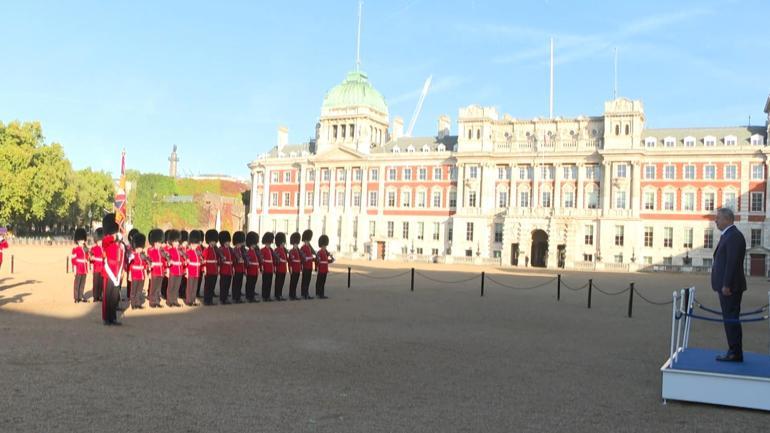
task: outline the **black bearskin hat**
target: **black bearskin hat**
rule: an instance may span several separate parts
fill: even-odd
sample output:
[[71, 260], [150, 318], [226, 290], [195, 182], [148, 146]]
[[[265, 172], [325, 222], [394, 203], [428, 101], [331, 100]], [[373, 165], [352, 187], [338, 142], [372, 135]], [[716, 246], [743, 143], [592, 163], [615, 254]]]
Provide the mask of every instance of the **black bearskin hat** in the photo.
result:
[[169, 237], [171, 230], [171, 229], [164, 231], [163, 242], [165, 243], [169, 242]]
[[116, 216], [114, 213], [110, 213], [103, 216], [102, 224], [103, 232], [105, 236], [109, 235], [113, 235], [117, 233], [119, 229], [119, 227], [116, 221]]
[[181, 240], [180, 239], [180, 233], [177, 229], [172, 229], [168, 231], [168, 237], [167, 241], [170, 243]]
[[85, 241], [87, 238], [87, 233], [85, 229], [83, 228], [77, 228], [74, 233], [74, 240], [75, 242], [82, 241], [80, 240]]
[[219, 240], [220, 244], [224, 244], [226, 242], [230, 242], [231, 240], [231, 235], [229, 231], [224, 230], [220, 232], [219, 233]]
[[187, 242], [189, 239], [189, 232], [185, 230], [182, 230], [180, 233], [180, 242]]
[[104, 236], [104, 232], [102, 228], [100, 227], [95, 230], [95, 236], [94, 234], [95, 241], [100, 241], [102, 240]]
[[318, 240], [318, 243], [319, 247], [324, 247], [328, 246], [329, 242], [329, 239], [327, 235], [321, 235]]
[[246, 234], [246, 244], [248, 247], [257, 246], [259, 242], [259, 237], [258, 233], [251, 231]]
[[215, 229], [210, 229], [206, 231], [205, 236], [205, 242], [208, 244], [212, 244], [218, 242], [218, 233]]
[[312, 240], [313, 234], [312, 230], [308, 229], [302, 233], [301, 239], [304, 243], [306, 241], [308, 242]]
[[160, 229], [155, 228], [155, 229], [150, 230], [148, 236], [150, 244], [161, 243], [163, 240], [163, 231]]
[[128, 232], [127, 237], [130, 243], [135, 234], [139, 232], [139, 230], [135, 228], [133, 228]]
[[262, 244], [268, 245], [273, 243], [274, 237], [273, 233], [269, 232], [267, 232], [263, 234], [262, 240]]
[[132, 237], [131, 240], [131, 245], [133, 249], [140, 248], [145, 248], [146, 244], [146, 236], [140, 232], [137, 231]]
[[294, 232], [290, 237], [290, 243], [293, 245], [299, 244], [301, 239], [301, 236], [299, 232]]
[[275, 241], [276, 245], [284, 245], [286, 242], [286, 237], [285, 233], [281, 232], [278, 232], [275, 236]]
[[233, 245], [237, 245], [245, 243], [245, 233], [242, 231], [237, 231], [233, 233], [232, 240]]
[[201, 238], [200, 231], [196, 230], [192, 230], [189, 234], [189, 236], [188, 240], [190, 244], [200, 244], [202, 239]]

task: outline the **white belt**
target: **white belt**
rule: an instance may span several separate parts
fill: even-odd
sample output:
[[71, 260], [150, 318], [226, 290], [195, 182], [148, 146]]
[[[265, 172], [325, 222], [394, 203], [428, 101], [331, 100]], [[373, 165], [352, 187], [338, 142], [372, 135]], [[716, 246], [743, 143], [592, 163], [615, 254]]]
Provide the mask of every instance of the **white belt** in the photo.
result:
[[74, 260], [78, 263], [86, 263], [86, 260], [84, 259], [76, 259], [78, 260]]
[[101, 258], [92, 258], [91, 260], [94, 262], [103, 262], [103, 259]]
[[320, 264], [328, 264], [328, 261], [319, 261]]
[[211, 264], [216, 264], [217, 262], [217, 260], [205, 260], [204, 263]]
[[142, 266], [132, 266], [132, 269], [135, 270], [144, 270], [144, 267]]
[[189, 261], [188, 266], [194, 267], [192, 266], [196, 267], [200, 266], [200, 264], [196, 262], [190, 262]]
[[272, 260], [268, 260], [266, 259], [262, 261], [265, 263], [272, 263]]
[[161, 267], [162, 265], [162, 263], [158, 262], [152, 262], [151, 266], [154, 267]]
[[178, 266], [182, 264], [181, 262], [177, 261], [173, 261], [171, 262], [170, 262], [172, 266]]

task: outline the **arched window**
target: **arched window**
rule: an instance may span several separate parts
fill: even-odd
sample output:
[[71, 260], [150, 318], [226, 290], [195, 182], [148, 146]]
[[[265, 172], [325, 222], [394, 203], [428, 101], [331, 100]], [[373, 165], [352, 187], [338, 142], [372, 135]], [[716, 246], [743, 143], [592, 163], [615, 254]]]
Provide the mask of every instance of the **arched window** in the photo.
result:
[[620, 131], [620, 126], [621, 125], [617, 124], [615, 126], [615, 134], [616, 136], [619, 135]]
[[472, 130], [470, 129], [468, 129], [468, 139], [470, 140], [472, 137]]
[[480, 139], [480, 129], [477, 129], [476, 138], [477, 140]]
[[625, 126], [625, 135], [629, 135], [630, 133], [630, 126], [631, 125], [627, 124]]

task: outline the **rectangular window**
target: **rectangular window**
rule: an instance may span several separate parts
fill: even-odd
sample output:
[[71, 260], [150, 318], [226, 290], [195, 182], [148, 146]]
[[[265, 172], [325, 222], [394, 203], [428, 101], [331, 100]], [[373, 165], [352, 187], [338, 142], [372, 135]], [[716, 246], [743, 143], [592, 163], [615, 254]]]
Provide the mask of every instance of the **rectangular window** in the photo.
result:
[[473, 241], [473, 235], [474, 223], [470, 222], [469, 222], [467, 223], [466, 224], [466, 241]]
[[663, 265], [668, 266], [672, 266], [673, 264], [673, 256], [663, 257]]
[[395, 168], [391, 168], [389, 169], [388, 170], [388, 180], [393, 181], [397, 180], [397, 171]]
[[764, 165], [760, 164], [753, 164], [751, 168], [752, 178], [754, 180], [764, 180]]
[[412, 169], [410, 168], [405, 168], [403, 171], [403, 180], [407, 181], [411, 181], [412, 179]]
[[619, 178], [626, 178], [627, 176], [627, 165], [625, 164], [618, 164], [616, 167], [616, 177]]
[[315, 170], [313, 169], [307, 169], [306, 173], [307, 181], [311, 182], [315, 181]]
[[692, 248], [693, 246], [693, 228], [685, 228], [683, 234], [684, 239], [683, 244], [683, 248]]
[[503, 208], [507, 207], [508, 203], [508, 192], [506, 191], [499, 191], [498, 194], [498, 206], [499, 208]]
[[548, 166], [545, 166], [541, 167], [541, 176], [543, 180], [553, 180], [554, 176], [554, 167]]
[[644, 209], [647, 210], [654, 210], [655, 208], [655, 193], [653, 192], [644, 192]]
[[704, 179], [711, 180], [717, 179], [716, 178], [716, 167], [713, 165], [705, 165], [703, 171], [704, 169]]
[[751, 212], [762, 212], [763, 210], [764, 193], [760, 192], [752, 192], [750, 198], [750, 206]]
[[569, 166], [563, 166], [563, 178], [566, 180], [575, 180], [576, 178], [576, 173], [577, 167], [572, 165], [567, 165]]
[[378, 192], [376, 191], [370, 191], [369, 194], [369, 207], [377, 207], [378, 205]]
[[323, 191], [321, 197], [321, 206], [329, 207], [329, 192], [327, 191]]
[[449, 204], [450, 208], [456, 208], [457, 196], [457, 195], [456, 191], [452, 190], [449, 194]]
[[551, 207], [551, 192], [549, 191], [542, 191], [541, 197], [542, 201], [542, 206], [547, 208]]
[[656, 166], [654, 165], [646, 165], [645, 168], [645, 179], [646, 179], [650, 180], [655, 179], [656, 173]]
[[532, 168], [527, 166], [523, 166], [519, 167], [519, 178], [522, 180], [531, 180], [532, 178]]
[[433, 240], [438, 241], [440, 238], [440, 223], [433, 223]]
[[695, 170], [695, 166], [693, 165], [686, 165], [684, 168], [684, 178], [690, 180], [692, 180], [696, 178]]
[[671, 180], [675, 179], [676, 175], [676, 167], [672, 165], [668, 165], [664, 166], [664, 179]]
[[626, 192], [624, 191], [617, 191], [616, 194], [616, 208], [619, 209], [625, 209], [626, 207]]
[[279, 183], [280, 176], [280, 172], [276, 171], [272, 171], [271, 174], [271, 183], [275, 184]]
[[644, 246], [647, 247], [653, 247], [654, 237], [654, 232], [653, 227], [647, 225], [644, 229]]
[[378, 181], [378, 169], [376, 168], [371, 168], [369, 174], [370, 172], [370, 179], [368, 180], [374, 181]]
[[433, 170], [433, 180], [441, 180], [442, 178], [442, 169], [439, 167], [435, 167]]
[[703, 258], [702, 261], [702, 266], [711, 268], [709, 267], [713, 266], [713, 259], [711, 258]]
[[476, 207], [476, 192], [474, 191], [469, 191], [468, 196], [468, 206], [471, 207]]
[[760, 229], [756, 229], [752, 228], [751, 231], [751, 248], [761, 246], [762, 242], [762, 230]]
[[336, 196], [336, 200], [335, 204], [337, 207], [341, 207], [345, 205], [345, 192], [343, 191], [338, 191]]
[[623, 263], [623, 254], [622, 253], [614, 255], [614, 263], [621, 264]]
[[424, 238], [424, 222], [418, 222], [417, 225], [417, 239], [419, 240], [423, 240]]
[[592, 225], [585, 225], [584, 228], [584, 244], [587, 245], [593, 245], [594, 243], [594, 226]]
[[328, 168], [324, 168], [323, 170], [322, 168], [322, 180], [325, 181], [329, 181], [330, 179], [330, 171]]
[[494, 242], [498, 243], [502, 243], [503, 241], [503, 224], [501, 223], [495, 223], [495, 225]]
[[703, 198], [703, 210], [708, 211], [714, 211], [715, 209], [715, 193], [711, 192], [705, 192]]
[[586, 262], [593, 262], [593, 255], [591, 254], [583, 254], [583, 261]]
[[426, 192], [424, 191], [418, 191], [417, 194], [417, 207], [421, 208], [425, 208], [426, 206]]
[[418, 172], [418, 176], [419, 180], [423, 181], [427, 180], [427, 169], [425, 168], [420, 168]]
[[564, 207], [567, 208], [574, 208], [575, 206], [575, 193], [572, 191], [566, 191], [564, 194]]
[[520, 194], [520, 201], [519, 203], [521, 208], [529, 208], [529, 191], [521, 191]]
[[373, 220], [369, 222], [369, 235], [372, 236], [376, 236], [376, 221]]
[[704, 248], [709, 249], [713, 248], [714, 244], [714, 234], [712, 229], [708, 228], [704, 230]]
[[453, 242], [453, 228], [451, 225], [448, 227], [447, 236], [447, 241], [451, 242], [452, 240]]
[[406, 208], [411, 207], [411, 192], [409, 191], [403, 191], [401, 197], [401, 206]]
[[361, 192], [359, 191], [355, 191], [354, 190], [352, 200], [353, 198], [353, 207], [360, 207], [361, 203]]
[[476, 166], [473, 166], [469, 167], [469, 177], [472, 179], [476, 179], [478, 176], [478, 167]]
[[646, 265], [652, 265], [652, 256], [644, 256], [643, 259], [643, 263]]
[[506, 167], [498, 167], [498, 180], [505, 180], [506, 178]]
[[423, 248], [416, 248], [416, 252], [418, 255], [422, 255], [423, 253]]
[[590, 166], [586, 166], [586, 178], [590, 180], [594, 180], [602, 178], [601, 177], [601, 168], [597, 165], [588, 165]]
[[286, 183], [291, 183], [291, 172], [289, 171], [285, 171], [284, 173], [284, 177], [283, 182]]
[[723, 195], [723, 206], [729, 208], [734, 211], [736, 210], [736, 194], [732, 192], [725, 192]]
[[273, 193], [271, 193], [271, 206], [276, 207], [280, 206], [279, 205], [279, 194], [275, 192]]
[[433, 202], [432, 206], [435, 208], [440, 208], [442, 207], [441, 200], [441, 192], [439, 191], [434, 191], [432, 195], [432, 202]]
[[624, 226], [620, 225], [616, 225], [615, 228], [615, 245], [618, 246], [623, 246], [624, 244]]
[[283, 206], [286, 207], [291, 207], [291, 193], [287, 193], [289, 192], [283, 194]]
[[664, 210], [673, 211], [675, 207], [675, 193], [671, 192], [667, 192], [663, 193], [663, 208]]
[[729, 165], [725, 166], [725, 179], [729, 180], [733, 180], [737, 179], [737, 166], [735, 165]]
[[396, 205], [396, 195], [395, 191], [388, 191], [387, 194], [387, 206], [390, 207], [395, 207]]
[[431, 251], [431, 255], [436, 256], [439, 254], [439, 249], [435, 248], [434, 247]]
[[686, 211], [694, 211], [695, 209], [695, 193], [691, 192], [687, 192], [683, 194], [683, 210]]
[[409, 222], [403, 222], [402, 225], [402, 238], [405, 239], [409, 239]]
[[673, 228], [671, 227], [664, 227], [664, 247], [669, 248], [673, 247]]
[[387, 224], [387, 234], [388, 238], [393, 238], [394, 236], [394, 222], [392, 221], [388, 221]]
[[360, 168], [357, 168], [353, 169], [353, 179], [356, 181], [361, 181], [362, 177], [362, 171]]
[[339, 181], [344, 181], [346, 178], [346, 173], [344, 169], [342, 168], [338, 168], [336, 171], [336, 180]]
[[450, 166], [450, 180], [457, 180], [458, 174], [458, 172], [457, 167], [452, 166], [451, 168]]

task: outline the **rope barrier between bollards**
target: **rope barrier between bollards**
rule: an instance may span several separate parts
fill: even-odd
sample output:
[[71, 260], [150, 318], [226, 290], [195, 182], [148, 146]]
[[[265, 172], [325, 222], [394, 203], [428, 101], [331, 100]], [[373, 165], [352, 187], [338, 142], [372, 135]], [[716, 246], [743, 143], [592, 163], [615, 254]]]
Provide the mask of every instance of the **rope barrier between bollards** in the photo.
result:
[[413, 268], [411, 268], [411, 276], [410, 291], [414, 292], [414, 283], [415, 269]]
[[587, 308], [590, 309], [591, 307], [592, 300], [592, 296], [593, 280], [591, 279], [589, 279], [588, 288], [588, 293]]
[[558, 274], [557, 277], [557, 302], [560, 301], [561, 283], [561, 274]]
[[629, 287], [629, 291], [628, 312], [628, 317], [631, 318], [632, 316], [633, 303], [634, 291], [634, 287], [635, 283], [631, 282]]
[[485, 273], [486, 272], [482, 271], [481, 276], [481, 297], [485, 296], [484, 295], [484, 287]]

